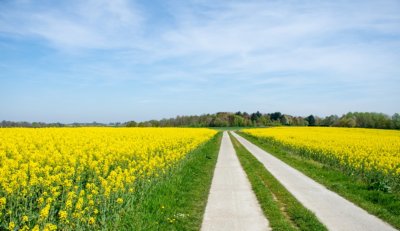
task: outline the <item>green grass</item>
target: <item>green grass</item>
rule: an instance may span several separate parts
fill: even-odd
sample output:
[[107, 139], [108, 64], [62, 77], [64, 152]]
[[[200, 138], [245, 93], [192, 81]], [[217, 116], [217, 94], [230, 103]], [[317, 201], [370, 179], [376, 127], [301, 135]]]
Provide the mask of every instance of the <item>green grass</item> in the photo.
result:
[[356, 204], [372, 214], [384, 220], [398, 229], [400, 229], [400, 194], [397, 192], [385, 192], [374, 189], [360, 178], [359, 176], [346, 174], [339, 169], [307, 158], [300, 155], [294, 151], [279, 145], [273, 143], [267, 139], [259, 138], [240, 132], [239, 134], [261, 148], [302, 172], [316, 181], [324, 185], [329, 189], [336, 192], [340, 195]]
[[175, 167], [161, 177], [150, 182], [146, 181], [138, 183], [138, 189], [127, 203], [125, 210], [121, 212], [120, 216], [115, 224], [110, 224], [111, 230], [200, 230], [202, 219], [207, 201], [208, 195], [221, 141], [222, 133], [218, 133], [217, 135], [197, 149], [190, 153]]
[[260, 162], [250, 153], [231, 135], [230, 136], [240, 161], [251, 183], [253, 189], [261, 206], [264, 213], [268, 219], [271, 227], [274, 230], [282, 230], [286, 231], [297, 230], [328, 230], [323, 224], [319, 222], [315, 215], [307, 209], [276, 180], [274, 176], [269, 173], [261, 162]]

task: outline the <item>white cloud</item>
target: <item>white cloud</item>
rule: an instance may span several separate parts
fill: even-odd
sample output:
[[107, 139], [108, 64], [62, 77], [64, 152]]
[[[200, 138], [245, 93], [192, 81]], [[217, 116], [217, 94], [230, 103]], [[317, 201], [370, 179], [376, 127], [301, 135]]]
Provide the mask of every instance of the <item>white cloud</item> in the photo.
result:
[[196, 1], [190, 4], [171, 3], [169, 11], [172, 16], [171, 23], [156, 34], [146, 33], [154, 29], [148, 17], [158, 17], [158, 15], [145, 15], [144, 6], [128, 0], [104, 1], [72, 1], [66, 5], [36, 8], [32, 2], [31, 8], [14, 6], [11, 10], [0, 12], [4, 22], [0, 25], [0, 31], [19, 34], [24, 37], [36, 36], [44, 39], [60, 50], [71, 49], [120, 49], [124, 52], [113, 53], [111, 59], [124, 58], [122, 61], [150, 63], [176, 58], [183, 58], [189, 65], [207, 67], [211, 70], [223, 68], [226, 64], [225, 72], [246, 70], [250, 73], [257, 72], [274, 71], [282, 69], [299, 69], [303, 70], [325, 68], [343, 70], [351, 66], [351, 62], [367, 60], [374, 56], [387, 53], [386, 49], [399, 46], [379, 40], [379, 36], [393, 35], [400, 36], [400, 15], [397, 10], [400, 4], [395, 1], [369, 2], [357, 1], [353, 3], [305, 1], [300, 5], [290, 1], [262, 1], [213, 3], [208, 1]]
[[[392, 8], [400, 5], [394, 1], [382, 6], [371, 2], [361, 3], [331, 5], [319, 4], [315, 2], [301, 6], [276, 1], [271, 3], [265, 3], [233, 4], [220, 11], [205, 12], [202, 18], [195, 17], [190, 13], [186, 12], [177, 16], [178, 26], [164, 35], [164, 39], [168, 46], [166, 57], [171, 56], [194, 56], [195, 62], [199, 61], [213, 69], [213, 62], [220, 65], [216, 68], [225, 69], [228, 74], [242, 69], [251, 73], [283, 70], [315, 70], [324, 69], [341, 72], [351, 71], [356, 72], [376, 65], [380, 62], [391, 62], [390, 58], [399, 59], [398, 55], [391, 56], [386, 54], [387, 60], [375, 60], [374, 57], [385, 55], [388, 51], [379, 48], [387, 49], [391, 45], [384, 41], [374, 41], [376, 36], [382, 36], [394, 34], [398, 36], [400, 25], [400, 14]], [[186, 11], [194, 11], [197, 9], [186, 9]], [[373, 14], [368, 16], [373, 8]]]
[[[134, 38], [139, 37], [141, 24], [143, 17], [137, 9], [134, 4], [129, 1], [123, 0], [107, 1], [105, 0], [93, 1], [69, 1], [67, 7], [65, 4], [53, 5], [46, 7], [37, 7], [34, 2], [30, 2], [23, 4], [17, 2], [7, 11], [0, 11], [0, 17], [4, 20], [0, 27], [0, 32], [16, 35], [26, 38], [34, 37], [45, 40], [53, 46], [62, 51], [68, 50], [87, 49], [109, 49], [127, 47], [134, 47]], [[25, 6], [27, 3], [29, 7]]]

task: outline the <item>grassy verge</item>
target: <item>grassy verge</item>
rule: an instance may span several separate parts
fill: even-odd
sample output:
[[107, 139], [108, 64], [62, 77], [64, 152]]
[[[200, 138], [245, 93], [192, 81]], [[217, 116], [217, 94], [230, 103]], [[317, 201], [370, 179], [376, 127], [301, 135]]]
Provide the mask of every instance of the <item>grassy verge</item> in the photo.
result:
[[128, 203], [127, 207], [121, 214], [116, 224], [110, 224], [111, 229], [116, 230], [199, 230], [200, 228], [206, 204], [220, 145], [222, 133], [218, 133], [215, 137], [191, 153], [175, 167], [161, 177], [150, 182], [140, 182], [138, 188], [134, 195]]
[[325, 226], [321, 224], [313, 213], [304, 207], [276, 180], [254, 156], [250, 153], [231, 135], [230, 136], [240, 161], [251, 183], [253, 189], [264, 212], [270, 223], [271, 228], [274, 230], [327, 230]]
[[307, 158], [299, 155], [294, 151], [278, 145], [274, 144], [267, 139], [259, 138], [240, 132], [238, 133], [251, 142], [307, 175], [316, 181], [324, 185], [329, 189], [336, 192], [345, 198], [351, 201], [364, 209], [370, 213], [384, 220], [398, 229], [400, 229], [400, 194], [396, 192], [385, 192], [373, 189], [365, 182], [364, 182], [356, 175], [349, 175], [343, 172], [339, 169]]

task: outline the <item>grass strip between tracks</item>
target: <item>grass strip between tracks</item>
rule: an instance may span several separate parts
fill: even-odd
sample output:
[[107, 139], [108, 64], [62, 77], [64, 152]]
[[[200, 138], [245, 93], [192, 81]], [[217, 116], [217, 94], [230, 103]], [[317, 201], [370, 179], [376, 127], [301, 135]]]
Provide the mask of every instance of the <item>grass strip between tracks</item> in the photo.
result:
[[321, 223], [312, 212], [307, 209], [292, 195], [279, 182], [272, 174], [268, 172], [262, 163], [260, 162], [245, 148], [231, 135], [230, 136], [233, 144], [241, 164], [247, 175], [251, 183], [253, 189], [265, 215], [269, 221], [270, 225], [273, 230], [327, 230], [325, 226]]

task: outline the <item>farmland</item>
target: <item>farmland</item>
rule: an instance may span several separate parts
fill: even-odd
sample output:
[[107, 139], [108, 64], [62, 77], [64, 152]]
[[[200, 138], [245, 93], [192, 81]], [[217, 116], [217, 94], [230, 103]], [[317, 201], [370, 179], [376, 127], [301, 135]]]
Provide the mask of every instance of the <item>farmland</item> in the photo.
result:
[[276, 127], [272, 128], [244, 130], [238, 133], [258, 146], [277, 157], [294, 168], [298, 169], [304, 174], [345, 198], [356, 204], [370, 213], [384, 220], [397, 228], [400, 228], [400, 220], [399, 163], [399, 141], [400, 131], [386, 130], [349, 128], [305, 127]]
[[150, 182], [163, 174], [179, 162], [189, 153], [213, 137], [218, 132], [207, 129], [171, 128], [58, 128], [35, 129], [14, 128], [0, 130], [0, 229], [26, 229], [45, 230], [68, 229], [98, 229], [114, 219], [126, 205], [131, 195], [136, 193], [139, 182]]
[[400, 182], [398, 181], [400, 173], [400, 132], [391, 130], [360, 129], [338, 128], [305, 128], [297, 127], [291, 128], [277, 127], [279, 128], [257, 129], [251, 129], [245, 130], [242, 132], [258, 137], [266, 138], [290, 148], [307, 157], [336, 166], [347, 172], [352, 172], [360, 174], [367, 180], [371, 182], [379, 181], [387, 183], [386, 187], [398, 187]]
[[[204, 215], [214, 170], [218, 155], [225, 146], [221, 143], [222, 132], [205, 128], [151, 128], [72, 127], [68, 128], [0, 128], [0, 230], [82, 230], [105, 229], [132, 230], [200, 230]], [[245, 128], [239, 134], [348, 200], [396, 227], [400, 227], [399, 212], [400, 146], [400, 131], [353, 128], [299, 127]], [[236, 151], [264, 212], [273, 228], [309, 230], [324, 230], [331, 227], [301, 201], [283, 183], [285, 177], [276, 177], [235, 139], [233, 139]], [[228, 190], [227, 195], [233, 194]]]

